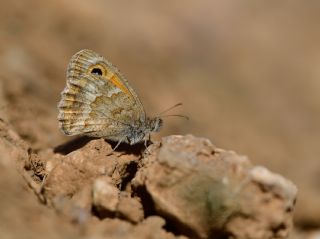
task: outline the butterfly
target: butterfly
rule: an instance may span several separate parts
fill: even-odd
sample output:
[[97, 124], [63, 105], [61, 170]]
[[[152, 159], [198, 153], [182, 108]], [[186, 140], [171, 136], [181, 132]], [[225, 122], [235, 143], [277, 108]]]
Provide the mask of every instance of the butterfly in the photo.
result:
[[67, 135], [84, 135], [102, 138], [113, 141], [118, 142], [117, 147], [122, 141], [131, 145], [144, 141], [146, 143], [150, 136], [151, 132], [158, 132], [161, 128], [163, 124], [163, 120], [159, 117], [151, 118], [147, 117], [143, 106], [136, 93], [125, 78], [116, 67], [103, 57], [91, 50], [84, 49], [73, 55], [68, 66], [66, 86], [61, 93], [61, 99], [58, 105], [59, 114], [58, 115], [59, 126], [63, 133]]

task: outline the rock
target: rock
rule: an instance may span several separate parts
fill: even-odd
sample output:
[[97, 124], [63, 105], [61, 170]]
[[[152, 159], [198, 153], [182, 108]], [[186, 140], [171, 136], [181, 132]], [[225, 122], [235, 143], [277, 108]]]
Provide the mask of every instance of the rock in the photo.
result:
[[37, 192], [65, 218], [74, 223], [83, 227], [86, 232], [97, 237], [120, 238], [177, 238], [173, 234], [191, 238], [213, 238], [230, 237], [241, 239], [287, 238], [292, 226], [292, 217], [297, 190], [291, 182], [261, 166], [253, 166], [247, 157], [215, 147], [209, 140], [188, 135], [189, 136], [171, 136], [163, 138], [161, 142], [152, 144], [142, 158], [128, 148], [120, 152], [114, 151], [104, 139], [94, 139], [65, 155], [51, 150], [36, 154], [37, 157], [31, 157], [31, 166], [35, 163], [42, 167], [30, 167], [35, 171], [35, 175], [44, 175], [42, 185]]
[[90, 225], [87, 229], [87, 234], [97, 239], [106, 239], [104, 238], [113, 239], [134, 239], [138, 238], [144, 239], [142, 238], [155, 239], [187, 239], [187, 237], [181, 236], [177, 236], [163, 229], [165, 222], [163, 219], [157, 216], [147, 217], [144, 221], [136, 225], [133, 225], [125, 221], [117, 219], [106, 219], [97, 223]]
[[132, 238], [142, 238], [139, 236], [143, 236], [143, 238], [152, 238], [156, 239], [165, 238], [169, 239], [173, 238], [180, 239], [185, 239], [188, 237], [182, 236], [175, 236], [171, 233], [169, 233], [163, 230], [163, 226], [165, 225], [165, 220], [160, 217], [156, 216], [153, 216], [146, 218], [146, 220], [142, 222], [142, 223], [135, 227], [132, 236]]
[[100, 215], [101, 213], [108, 214], [113, 214], [117, 209], [117, 207], [119, 203], [119, 193], [120, 193], [119, 189], [115, 187], [112, 183], [112, 179], [108, 176], [104, 176], [99, 178], [94, 181], [92, 190], [93, 200], [93, 205]]
[[106, 175], [112, 177], [112, 181], [117, 185], [121, 186], [123, 182], [127, 183], [127, 177], [131, 174], [125, 170], [131, 164], [135, 165], [138, 157], [130, 154], [126, 155], [113, 152], [110, 145], [102, 139], [89, 141], [85, 146], [66, 155], [56, 154], [47, 160], [43, 159], [46, 163], [46, 173], [47, 175], [44, 186], [44, 193], [48, 199], [53, 198], [56, 196], [71, 196], [81, 189], [84, 185], [89, 184], [91, 185], [96, 178]]
[[120, 190], [113, 185], [111, 177], [101, 177], [95, 180], [93, 184], [92, 194], [93, 196], [93, 206], [97, 212], [100, 217], [116, 217], [123, 218], [131, 222], [136, 223], [143, 220], [144, 216], [142, 205], [140, 201], [136, 198], [131, 198], [128, 194], [124, 192], [120, 193]]
[[92, 190], [92, 186], [87, 184], [85, 186], [81, 188], [78, 192], [73, 195], [71, 199], [78, 208], [82, 208], [83, 209], [89, 213], [91, 213], [93, 201]]
[[141, 202], [138, 198], [132, 198], [127, 195], [123, 195], [123, 193], [120, 198], [117, 210], [120, 216], [131, 222], [136, 223], [137, 223], [143, 220], [144, 216], [144, 213], [143, 208]]
[[[111, 146], [102, 139], [88, 141], [85, 146], [66, 155], [59, 154], [48, 151], [38, 155], [37, 162], [42, 158], [45, 169], [46, 176], [43, 184], [43, 193], [46, 199], [53, 204], [56, 209], [76, 221], [73, 211], [81, 209], [87, 212], [93, 209], [100, 218], [111, 217], [120, 217], [136, 223], [143, 219], [143, 212], [141, 203], [135, 198], [128, 196], [131, 190], [130, 181], [136, 172], [138, 161], [138, 157], [133, 154], [122, 154], [112, 151]], [[129, 192], [120, 194], [120, 187]], [[67, 197], [73, 202], [67, 202]], [[43, 158], [50, 158], [47, 160]]]
[[152, 199], [156, 211], [171, 222], [180, 233], [193, 237], [202, 238], [212, 237], [222, 234], [231, 235], [237, 238], [285, 238], [292, 227], [292, 213], [297, 190], [291, 182], [260, 167], [253, 167], [246, 157], [240, 156], [230, 151], [224, 151], [213, 146], [208, 140], [191, 136], [171, 136], [162, 139], [160, 149], [153, 149], [152, 154], [144, 160], [145, 166], [137, 174], [133, 184], [136, 188], [144, 187]]
[[30, 178], [28, 173], [24, 172], [23, 166], [29, 159], [28, 146], [10, 126], [0, 120], [0, 208], [0, 232], [1, 238], [30, 238], [39, 239], [44, 237], [53, 239], [64, 238], [74, 238], [78, 236], [78, 230], [69, 224], [67, 219], [61, 217], [51, 209], [40, 204], [35, 195], [31, 190], [33, 185], [38, 185]]
[[20, 165], [18, 166], [24, 165], [24, 163], [28, 160], [29, 156], [29, 146], [26, 142], [22, 140], [18, 134], [14, 131], [10, 125], [6, 123], [0, 118], [0, 147], [1, 163], [3, 164], [7, 164], [12, 165], [13, 161], [14, 161]]

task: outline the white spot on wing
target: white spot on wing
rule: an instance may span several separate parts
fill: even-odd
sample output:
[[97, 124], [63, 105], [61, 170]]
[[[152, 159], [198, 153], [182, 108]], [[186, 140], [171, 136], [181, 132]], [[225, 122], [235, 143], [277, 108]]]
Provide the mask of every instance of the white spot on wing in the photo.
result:
[[114, 94], [120, 93], [121, 91], [122, 90], [116, 87], [111, 89], [107, 92], [107, 96], [110, 97]]

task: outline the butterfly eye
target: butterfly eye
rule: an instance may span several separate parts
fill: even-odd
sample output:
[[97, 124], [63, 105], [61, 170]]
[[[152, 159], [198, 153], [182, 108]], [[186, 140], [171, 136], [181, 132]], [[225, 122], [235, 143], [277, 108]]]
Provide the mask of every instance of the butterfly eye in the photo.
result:
[[99, 68], [94, 68], [91, 70], [91, 74], [94, 74], [102, 76], [103, 74], [102, 70]]

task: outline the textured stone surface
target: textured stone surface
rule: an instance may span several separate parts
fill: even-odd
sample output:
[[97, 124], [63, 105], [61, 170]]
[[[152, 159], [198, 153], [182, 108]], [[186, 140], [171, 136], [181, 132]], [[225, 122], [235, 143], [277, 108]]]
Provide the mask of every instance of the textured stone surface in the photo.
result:
[[163, 138], [160, 149], [154, 150], [152, 155], [147, 158], [144, 170], [139, 171], [134, 182], [136, 187], [144, 186], [151, 197], [156, 211], [161, 215], [178, 225], [178, 230], [189, 235], [204, 238], [220, 233], [228, 235], [232, 235], [236, 238], [286, 238], [292, 227], [292, 214], [297, 191], [296, 187], [289, 181], [278, 175], [274, 174], [262, 167], [253, 167], [246, 157], [237, 155], [233, 152], [219, 149], [215, 147], [207, 140], [190, 136], [172, 136]]

